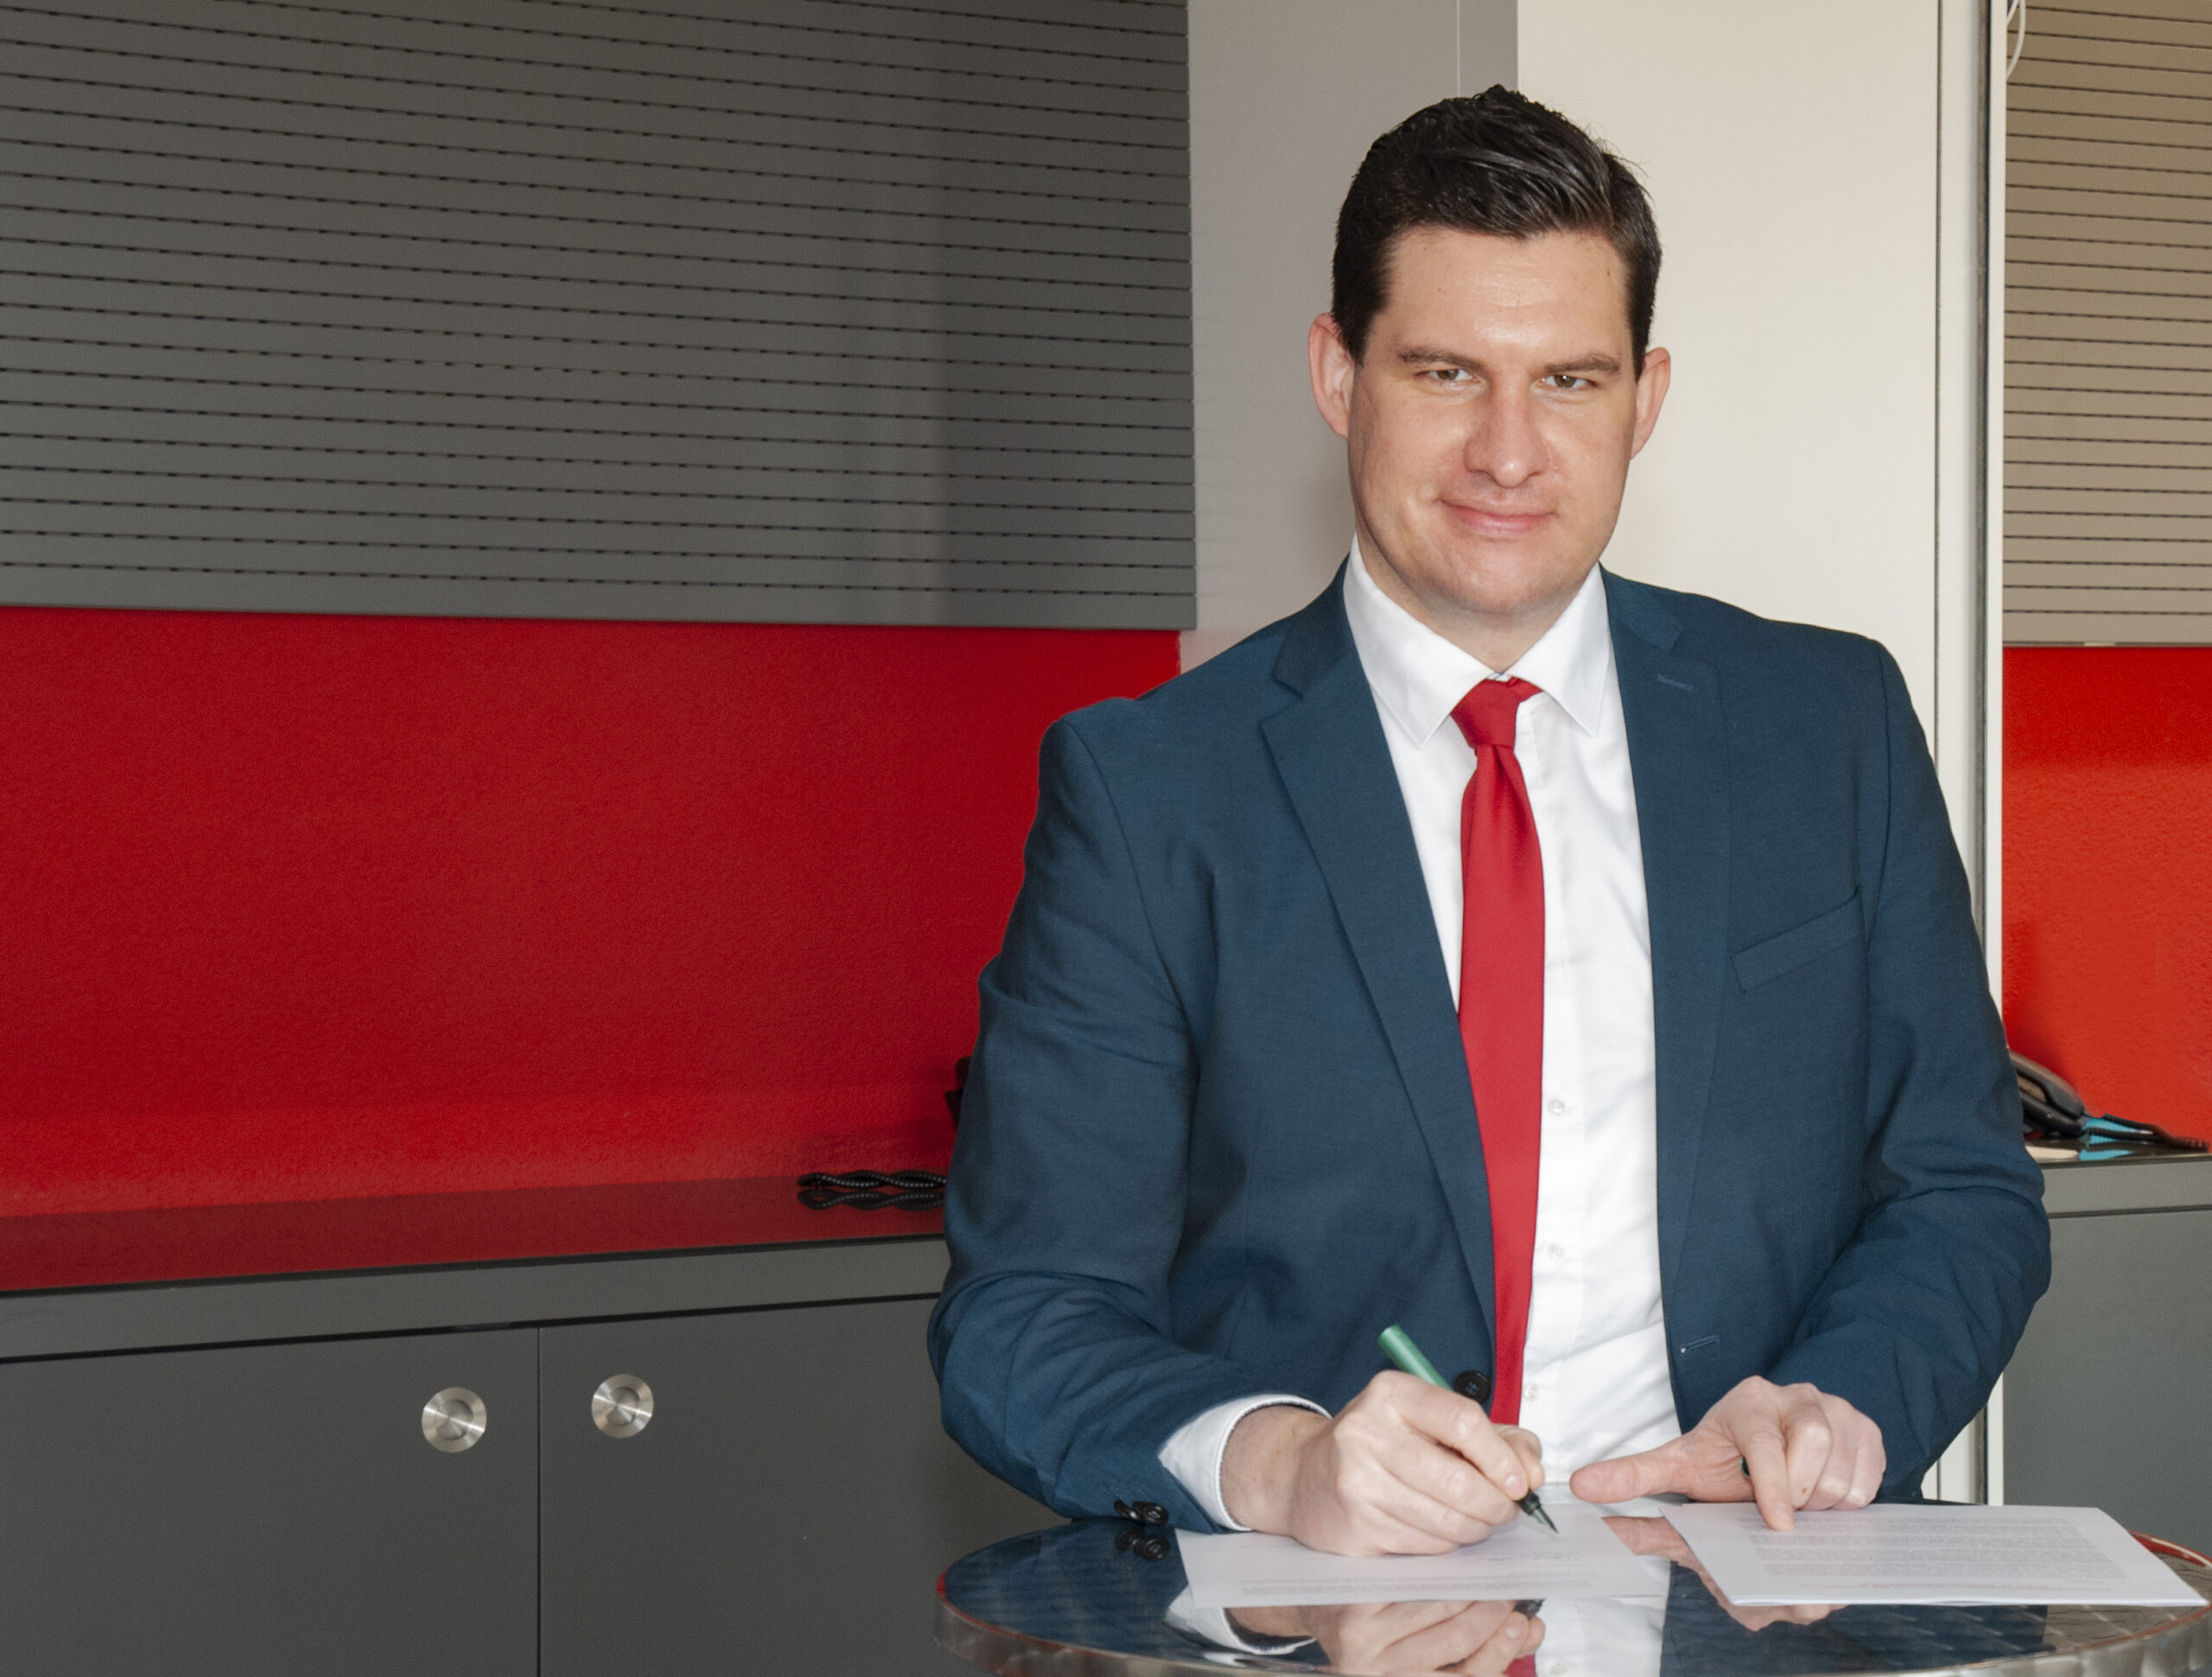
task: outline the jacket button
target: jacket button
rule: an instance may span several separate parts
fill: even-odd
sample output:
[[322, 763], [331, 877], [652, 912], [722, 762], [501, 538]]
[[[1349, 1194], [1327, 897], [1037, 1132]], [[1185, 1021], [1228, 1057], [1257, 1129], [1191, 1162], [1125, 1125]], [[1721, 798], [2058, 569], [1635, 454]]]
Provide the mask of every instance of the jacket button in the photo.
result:
[[1490, 1375], [1479, 1370], [1469, 1370], [1458, 1374], [1452, 1384], [1454, 1391], [1480, 1404], [1486, 1404], [1491, 1395], [1492, 1383]]

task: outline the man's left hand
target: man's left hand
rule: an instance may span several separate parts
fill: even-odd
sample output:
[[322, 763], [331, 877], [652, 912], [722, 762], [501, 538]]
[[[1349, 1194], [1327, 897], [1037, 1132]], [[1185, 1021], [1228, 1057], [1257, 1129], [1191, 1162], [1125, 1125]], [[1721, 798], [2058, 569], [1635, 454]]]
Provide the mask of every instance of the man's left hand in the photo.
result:
[[1783, 1387], [1751, 1376], [1727, 1393], [1692, 1431], [1649, 1451], [1586, 1465], [1572, 1476], [1568, 1488], [1581, 1501], [1611, 1504], [1655, 1494], [1676, 1493], [1702, 1502], [1756, 1499], [1767, 1526], [1778, 1531], [1794, 1528], [1796, 1510], [1866, 1507], [1882, 1483], [1887, 1458], [1878, 1426], [1845, 1400], [1822, 1393], [1808, 1383]]

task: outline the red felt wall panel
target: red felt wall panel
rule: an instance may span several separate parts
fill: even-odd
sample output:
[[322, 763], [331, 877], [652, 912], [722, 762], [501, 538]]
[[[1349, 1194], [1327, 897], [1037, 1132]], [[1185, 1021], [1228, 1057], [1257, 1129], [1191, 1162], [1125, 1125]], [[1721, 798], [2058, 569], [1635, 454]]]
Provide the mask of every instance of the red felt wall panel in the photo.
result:
[[941, 1165], [950, 1142], [938, 1091], [973, 1035], [975, 975], [994, 949], [1017, 884], [1041, 731], [1065, 710], [1172, 677], [1177, 643], [1171, 633], [592, 623], [6, 610], [0, 626], [0, 1211], [64, 1211], [780, 1173], [822, 1165]]
[[2004, 769], [2004, 996], [2007, 1030], [2016, 1048], [2075, 1082], [2094, 1108], [2212, 1137], [2212, 648], [2014, 648], [2005, 653]]

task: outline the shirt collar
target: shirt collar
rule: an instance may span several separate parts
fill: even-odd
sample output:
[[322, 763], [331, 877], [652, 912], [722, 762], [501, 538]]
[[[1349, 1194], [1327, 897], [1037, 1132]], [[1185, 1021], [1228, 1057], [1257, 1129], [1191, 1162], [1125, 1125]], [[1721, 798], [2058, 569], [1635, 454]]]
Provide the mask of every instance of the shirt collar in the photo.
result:
[[1605, 685], [1612, 658], [1609, 617], [1601, 569], [1594, 566], [1567, 607], [1538, 641], [1506, 672], [1496, 672], [1405, 611], [1374, 581], [1355, 537], [1348, 565], [1344, 601], [1357, 649], [1376, 699], [1417, 746], [1424, 747], [1475, 683], [1500, 673], [1521, 677], [1544, 690], [1585, 734], [1595, 736], [1601, 727]]

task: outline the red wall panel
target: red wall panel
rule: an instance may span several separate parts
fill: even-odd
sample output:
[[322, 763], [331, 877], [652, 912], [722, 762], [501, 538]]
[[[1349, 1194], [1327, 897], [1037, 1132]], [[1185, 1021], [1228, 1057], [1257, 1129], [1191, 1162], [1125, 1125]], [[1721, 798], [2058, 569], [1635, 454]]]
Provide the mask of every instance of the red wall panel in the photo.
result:
[[2094, 1108], [2212, 1137], [2212, 648], [2015, 648], [2005, 653], [2004, 773], [2004, 988], [2006, 1026], [2014, 1046], [2075, 1083]]
[[941, 1165], [950, 1142], [938, 1091], [974, 1033], [974, 978], [994, 949], [1016, 886], [1041, 731], [1065, 709], [1172, 677], [1177, 643], [1170, 633], [531, 622], [13, 610], [0, 615], [0, 1211], [58, 1211], [780, 1173], [827, 1165]]

